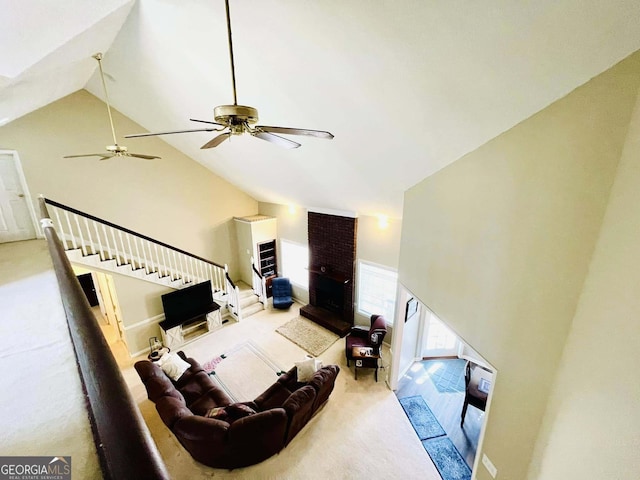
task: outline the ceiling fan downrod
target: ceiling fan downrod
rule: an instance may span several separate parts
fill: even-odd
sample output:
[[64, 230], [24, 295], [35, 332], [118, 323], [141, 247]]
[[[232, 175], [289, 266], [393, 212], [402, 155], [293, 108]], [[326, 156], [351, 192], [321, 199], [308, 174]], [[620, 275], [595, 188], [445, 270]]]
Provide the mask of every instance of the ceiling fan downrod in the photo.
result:
[[102, 53], [98, 52], [92, 57], [97, 60], [99, 67], [101, 79], [107, 107], [110, 124], [114, 145], [117, 146], [117, 140], [110, 106], [110, 102], [106, 85], [102, 65]]
[[232, 37], [230, 15], [229, 4], [229, 0], [225, 0], [226, 18], [227, 23], [228, 39], [230, 59], [232, 80], [233, 91], [234, 105], [237, 105], [236, 80], [235, 75], [234, 56], [233, 51]]

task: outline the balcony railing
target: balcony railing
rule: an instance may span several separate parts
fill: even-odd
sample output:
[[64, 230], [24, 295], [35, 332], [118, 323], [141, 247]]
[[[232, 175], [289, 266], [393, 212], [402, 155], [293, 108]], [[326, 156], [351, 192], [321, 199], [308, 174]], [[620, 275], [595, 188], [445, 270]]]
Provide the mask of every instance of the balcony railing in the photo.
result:
[[132, 479], [170, 479], [169, 474], [137, 406], [130, 393], [109, 347], [93, 314], [65, 253], [65, 249], [56, 232], [47, 210], [45, 200], [40, 198], [41, 224], [49, 249], [60, 290], [63, 304], [76, 357], [81, 381], [86, 394], [88, 410], [95, 444], [104, 478], [113, 480]]

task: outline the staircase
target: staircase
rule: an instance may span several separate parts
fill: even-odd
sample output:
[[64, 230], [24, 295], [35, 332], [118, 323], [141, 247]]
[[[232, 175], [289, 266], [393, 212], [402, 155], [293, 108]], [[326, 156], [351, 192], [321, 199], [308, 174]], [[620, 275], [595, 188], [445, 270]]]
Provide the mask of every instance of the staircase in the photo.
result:
[[260, 300], [258, 295], [247, 285], [241, 282], [238, 284], [239, 290], [239, 302], [243, 318], [246, 318], [265, 309], [265, 305]]
[[46, 198], [45, 199], [46, 209], [53, 225], [64, 246], [66, 254], [70, 262], [92, 268], [134, 277], [149, 282], [177, 289], [210, 280], [214, 300], [223, 307], [223, 317], [232, 317], [237, 321], [265, 308], [261, 292], [255, 292], [244, 284], [242, 289], [235, 285], [229, 276], [227, 265], [221, 265], [177, 248]]

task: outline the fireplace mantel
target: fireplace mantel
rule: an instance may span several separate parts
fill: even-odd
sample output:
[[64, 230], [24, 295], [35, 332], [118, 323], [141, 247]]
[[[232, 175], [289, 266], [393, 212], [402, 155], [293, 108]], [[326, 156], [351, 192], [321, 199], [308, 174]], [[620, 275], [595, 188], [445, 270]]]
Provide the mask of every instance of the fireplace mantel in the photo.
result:
[[319, 267], [321, 268], [310, 268], [309, 271], [310, 273], [324, 277], [329, 279], [337, 283], [344, 284], [350, 283], [351, 279], [343, 275], [337, 273], [331, 272], [325, 268]]

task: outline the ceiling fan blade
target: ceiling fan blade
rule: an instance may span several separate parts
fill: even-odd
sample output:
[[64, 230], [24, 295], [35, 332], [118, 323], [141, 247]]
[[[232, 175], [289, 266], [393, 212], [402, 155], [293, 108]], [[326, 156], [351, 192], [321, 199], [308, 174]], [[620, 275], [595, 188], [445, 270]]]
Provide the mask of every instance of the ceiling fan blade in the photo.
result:
[[225, 132], [215, 137], [207, 143], [200, 148], [202, 149], [206, 149], [215, 147], [219, 145], [224, 141], [230, 137], [231, 133], [232, 132]]
[[329, 132], [316, 130], [295, 128], [284, 127], [264, 126], [257, 126], [253, 128], [259, 129], [265, 132], [277, 133], [293, 135], [300, 135], [311, 136], [319, 138], [330, 139], [334, 138], [334, 135]]
[[159, 159], [162, 157], [156, 156], [143, 154], [131, 153], [127, 153], [128, 156], [144, 159], [148, 160]]
[[92, 154], [88, 154], [70, 155], [62, 157], [64, 158], [73, 158], [86, 157], [97, 156], [101, 157], [107, 154], [99, 153], [90, 153]]
[[226, 128], [226, 125], [210, 121], [195, 119], [191, 118], [188, 120], [195, 122], [205, 123], [209, 124], [218, 125]]
[[149, 133], [133, 134], [125, 135], [124, 138], [134, 138], [152, 136], [172, 134], [186, 133], [197, 132], [205, 132], [218, 131], [221, 129], [209, 128], [204, 128], [200, 129], [194, 129], [175, 131], [157, 132], [153, 133]]
[[270, 133], [262, 131], [256, 131], [254, 132], [250, 132], [252, 136], [253, 136], [289, 149], [297, 148], [301, 146], [301, 144], [277, 135]]

